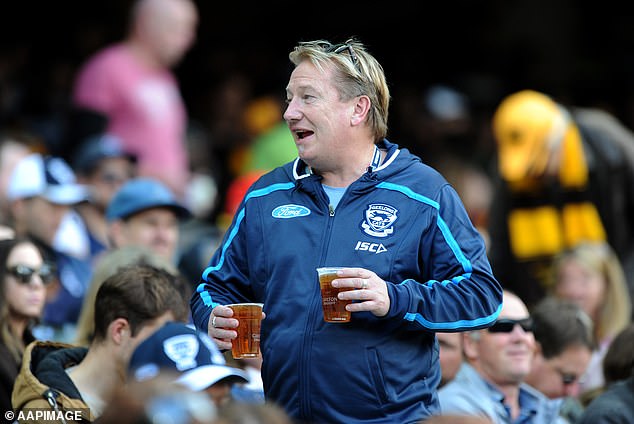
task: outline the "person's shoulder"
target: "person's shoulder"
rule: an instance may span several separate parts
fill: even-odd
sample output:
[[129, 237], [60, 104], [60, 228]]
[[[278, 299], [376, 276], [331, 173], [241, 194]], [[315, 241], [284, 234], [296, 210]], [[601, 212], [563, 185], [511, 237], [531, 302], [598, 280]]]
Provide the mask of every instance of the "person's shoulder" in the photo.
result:
[[634, 415], [634, 376], [628, 378], [630, 379], [618, 381], [609, 386], [606, 390], [590, 402], [585, 411], [592, 411], [596, 409], [603, 409], [608, 408], [613, 409], [628, 405], [630, 410]]
[[439, 390], [438, 395], [439, 402], [442, 413], [457, 414], [478, 414], [483, 413], [490, 414], [494, 413], [491, 399], [484, 393], [475, 389], [473, 385], [468, 380], [461, 380], [459, 381], [453, 380]]
[[28, 368], [28, 363], [30, 363], [30, 369], [27, 371], [41, 371], [40, 367], [47, 368], [53, 363], [66, 363], [68, 359], [76, 363], [83, 359], [87, 352], [87, 348], [73, 345], [62, 342], [35, 340], [26, 347], [23, 357], [23, 364], [22, 368]]
[[612, 423], [629, 423], [634, 422], [634, 377], [628, 380], [615, 383], [607, 390], [603, 393], [595, 398], [585, 409], [579, 421], [580, 424], [592, 424], [609, 422]]
[[471, 397], [474, 393], [474, 387], [480, 384], [481, 379], [475, 370], [467, 363], [463, 363], [455, 377], [438, 391], [442, 403], [442, 398], [448, 399], [460, 396]]
[[295, 168], [296, 160], [292, 160], [292, 161], [277, 167], [267, 172], [261, 172], [261, 176], [256, 180], [254, 186], [261, 188], [269, 186], [273, 184], [284, 183], [290, 183], [294, 182], [295, 178]]
[[393, 153], [394, 157], [392, 161], [394, 169], [386, 168], [386, 175], [388, 179], [398, 178], [415, 191], [436, 192], [448, 184], [446, 178], [436, 169], [430, 165], [424, 162], [417, 156], [413, 154], [407, 149], [399, 149], [397, 152]]
[[[15, 382], [12, 395], [12, 406], [17, 410], [21, 410], [27, 408], [47, 408], [48, 403], [43, 394], [49, 389], [49, 386], [39, 379], [39, 373], [36, 371], [44, 359], [48, 358], [50, 353], [65, 349], [72, 348], [72, 346], [67, 344], [48, 341], [33, 341], [27, 346], [23, 355], [23, 362]], [[48, 371], [46, 368], [42, 371]]]
[[15, 360], [8, 348], [2, 340], [0, 340], [0, 386], [4, 386], [5, 384], [9, 384], [12, 386], [14, 380], [17, 374], [18, 369], [18, 365]]
[[92, 55], [88, 57], [85, 63], [91, 63], [98, 62], [113, 58], [118, 58], [124, 56], [130, 56], [129, 49], [122, 43], [114, 43], [103, 46], [101, 49], [96, 50]]
[[79, 73], [81, 75], [92, 74], [102, 72], [112, 72], [118, 70], [122, 64], [131, 62], [131, 56], [123, 44], [118, 43], [106, 46], [90, 55], [81, 67]]

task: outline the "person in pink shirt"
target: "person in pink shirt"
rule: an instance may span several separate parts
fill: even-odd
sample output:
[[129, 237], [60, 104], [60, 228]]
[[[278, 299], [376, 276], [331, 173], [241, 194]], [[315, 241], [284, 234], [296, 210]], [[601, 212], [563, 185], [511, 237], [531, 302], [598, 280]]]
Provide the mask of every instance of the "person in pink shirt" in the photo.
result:
[[123, 41], [104, 48], [88, 59], [78, 71], [73, 90], [73, 103], [75, 107], [104, 115], [107, 121], [107, 131], [125, 141], [125, 149], [138, 157], [138, 171], [140, 175], [160, 179], [182, 198], [189, 179], [189, 161], [185, 139], [187, 112], [178, 84], [171, 68], [180, 62], [195, 40], [199, 12], [192, 0], [137, 0], [133, 7], [128, 35]]

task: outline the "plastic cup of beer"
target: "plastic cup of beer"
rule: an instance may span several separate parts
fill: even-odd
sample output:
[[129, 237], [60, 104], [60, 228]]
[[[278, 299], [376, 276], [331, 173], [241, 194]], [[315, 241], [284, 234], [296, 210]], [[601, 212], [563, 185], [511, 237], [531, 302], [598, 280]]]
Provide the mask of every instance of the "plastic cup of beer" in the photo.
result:
[[331, 285], [332, 281], [337, 278], [337, 271], [344, 267], [322, 267], [316, 269], [319, 276], [319, 280], [322, 302], [323, 315], [326, 322], [335, 323], [342, 323], [349, 322], [351, 318], [351, 312], [346, 310], [346, 305], [353, 302], [350, 300], [341, 300], [337, 297], [339, 292], [353, 290], [353, 288], [336, 288]]
[[237, 337], [232, 340], [232, 356], [236, 359], [258, 357], [260, 348], [260, 331], [263, 303], [239, 303], [226, 305], [233, 310], [233, 317], [239, 321], [239, 326], [235, 329], [237, 332]]

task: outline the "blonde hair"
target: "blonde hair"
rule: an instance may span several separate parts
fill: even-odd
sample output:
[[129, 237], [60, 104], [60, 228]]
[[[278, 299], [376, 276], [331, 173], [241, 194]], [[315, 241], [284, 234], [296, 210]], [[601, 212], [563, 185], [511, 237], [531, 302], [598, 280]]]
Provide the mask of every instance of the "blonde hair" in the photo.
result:
[[583, 243], [565, 251], [556, 257], [554, 264], [555, 282], [558, 281], [559, 270], [565, 261], [573, 260], [581, 264], [590, 270], [602, 276], [606, 284], [604, 301], [594, 326], [596, 340], [599, 342], [607, 337], [613, 337], [625, 328], [631, 322], [631, 301], [622, 264], [611, 247], [606, 243]]
[[341, 44], [333, 44], [324, 40], [301, 42], [289, 53], [289, 59], [296, 66], [307, 59], [322, 72], [326, 66], [333, 66], [336, 71], [335, 79], [341, 100], [349, 100], [358, 96], [366, 96], [370, 99], [371, 107], [367, 118], [376, 142], [386, 137], [390, 96], [383, 68], [377, 60], [369, 53], [361, 42], [352, 38]]
[[97, 293], [104, 281], [116, 273], [119, 269], [128, 265], [137, 264], [147, 264], [166, 271], [174, 275], [178, 274], [177, 269], [167, 260], [151, 251], [147, 248], [138, 246], [126, 246], [108, 251], [100, 258], [95, 268], [89, 289], [83, 301], [81, 310], [77, 325], [75, 340], [75, 344], [83, 346], [89, 346], [93, 338], [95, 328], [94, 324], [95, 306], [95, 301]]

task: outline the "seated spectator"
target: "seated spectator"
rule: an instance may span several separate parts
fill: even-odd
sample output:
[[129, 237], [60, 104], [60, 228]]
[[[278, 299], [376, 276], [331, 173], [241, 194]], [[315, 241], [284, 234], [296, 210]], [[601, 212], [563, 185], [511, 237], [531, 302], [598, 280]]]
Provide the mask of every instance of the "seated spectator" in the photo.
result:
[[191, 216], [190, 212], [178, 202], [172, 192], [163, 184], [159, 181], [147, 178], [136, 178], [127, 182], [115, 193], [106, 210], [106, 217], [109, 223], [108, 234], [113, 247], [122, 247], [132, 245], [147, 247], [168, 260], [177, 263], [177, 250], [179, 238], [179, 219], [185, 219]]
[[555, 285], [552, 292], [558, 297], [570, 300], [580, 305], [593, 321], [595, 338], [598, 347], [594, 352], [589, 366], [580, 383], [581, 393], [601, 387], [604, 383], [604, 378], [602, 368], [602, 361], [614, 337], [630, 323], [632, 309], [624, 271], [618, 258], [610, 246], [604, 243], [593, 244], [582, 244], [564, 252], [556, 258], [554, 267], [555, 277]]
[[88, 138], [78, 146], [73, 156], [72, 166], [77, 176], [78, 182], [87, 186], [90, 191], [90, 195], [87, 201], [77, 204], [75, 209], [82, 219], [86, 226], [90, 245], [90, 253], [93, 258], [109, 246], [107, 235], [107, 222], [105, 216], [106, 209], [113, 196], [123, 184], [136, 175], [136, 157], [123, 149], [122, 143], [118, 137], [106, 133], [102, 133]]
[[126, 384], [116, 388], [111, 400], [105, 408], [103, 414], [94, 422], [101, 424], [139, 424], [144, 423], [167, 424], [219, 424], [217, 408], [205, 393], [192, 391], [183, 386], [174, 385], [172, 380], [173, 375], [165, 374], [152, 379], [138, 382], [130, 381]]
[[605, 392], [596, 397], [587, 407], [578, 423], [583, 424], [629, 424], [634, 423], [634, 370], [628, 379], [617, 382], [608, 387]]
[[604, 385], [599, 388], [586, 392], [581, 398], [581, 402], [585, 405], [589, 404], [593, 399], [603, 392], [614, 383], [627, 379], [630, 375], [632, 369], [634, 369], [634, 323], [630, 323], [627, 327], [620, 332], [613, 340], [605, 355], [602, 365], [604, 376]]
[[114, 389], [124, 384], [129, 360], [136, 346], [166, 322], [175, 320], [186, 321], [187, 313], [183, 297], [176, 289], [173, 281], [174, 276], [162, 270], [146, 265], [133, 265], [121, 269], [105, 281], [99, 289], [95, 302], [95, 334], [89, 348], [73, 346], [61, 343], [38, 341], [31, 343], [26, 349], [21, 370], [16, 380], [12, 396], [12, 407], [17, 411], [34, 408], [67, 411], [82, 410], [83, 420], [92, 421], [99, 416], [109, 401]]
[[504, 291], [503, 307], [497, 320], [489, 329], [466, 332], [463, 338], [463, 348], [466, 359], [455, 378], [438, 391], [442, 415], [471, 415], [490, 418], [494, 423], [520, 422], [525, 423], [562, 423], [566, 421], [559, 416], [559, 405], [528, 385], [524, 381], [530, 371], [535, 350], [535, 340], [532, 331], [532, 322], [526, 306], [519, 297], [508, 291]]
[[26, 345], [35, 340], [32, 334], [31, 329], [34, 323], [41, 318], [45, 302], [46, 290], [45, 285], [51, 282], [53, 275], [51, 268], [44, 263], [42, 255], [38, 248], [28, 239], [8, 239], [0, 241], [0, 410], [5, 411], [11, 410], [11, 395], [14, 383], [22, 362], [22, 356]]
[[439, 358], [441, 369], [441, 380], [439, 388], [444, 386], [455, 377], [463, 361], [463, 352], [462, 343], [463, 335], [460, 333], [437, 333], [436, 337], [438, 341], [439, 349]]
[[585, 373], [595, 346], [591, 319], [587, 315], [578, 305], [572, 302], [552, 297], [546, 297], [535, 306], [531, 313], [534, 325], [533, 332], [536, 342], [536, 352], [531, 370], [524, 381], [551, 399], [558, 399], [561, 403], [560, 413], [571, 422], [575, 422], [583, 411], [583, 406], [578, 398], [579, 394], [580, 377]]
[[77, 227], [71, 225], [63, 235], [59, 234], [64, 218], [68, 216], [72, 206], [86, 199], [88, 194], [87, 188], [77, 183], [73, 171], [61, 158], [45, 156], [35, 153], [25, 157], [15, 165], [9, 183], [7, 191], [14, 228], [18, 236], [27, 236], [34, 240], [43, 252], [45, 260], [55, 264], [57, 278], [51, 285], [47, 293], [47, 300], [42, 321], [47, 332], [40, 332], [38, 337], [56, 340], [68, 340], [68, 334], [72, 333], [78, 317], [80, 307], [92, 273], [90, 258], [80, 257], [56, 244], [59, 238], [75, 239]]
[[94, 333], [94, 325], [95, 301], [96, 295], [103, 282], [123, 267], [130, 265], [150, 265], [168, 272], [176, 277], [172, 280], [176, 285], [177, 289], [184, 299], [188, 299], [191, 294], [191, 287], [188, 281], [183, 281], [176, 268], [169, 261], [153, 252], [149, 248], [138, 246], [125, 246], [125, 247], [108, 250], [100, 257], [95, 267], [89, 289], [85, 296], [77, 326], [74, 343], [81, 346], [90, 346]]
[[605, 380], [605, 385], [608, 386], [615, 382], [627, 379], [630, 375], [631, 370], [634, 369], [634, 323], [631, 323], [621, 331], [613, 340], [604, 358], [603, 365], [603, 369]]
[[131, 379], [141, 381], [156, 377], [162, 373], [171, 373], [175, 375], [174, 382], [195, 391], [203, 391], [207, 393], [217, 407], [227, 404], [231, 401], [231, 388], [234, 383], [244, 383], [248, 381], [246, 374], [241, 370], [227, 366], [223, 356], [214, 343], [206, 334], [199, 332], [193, 328], [179, 322], [168, 322], [143, 342], [139, 344], [132, 355], [129, 365]]

